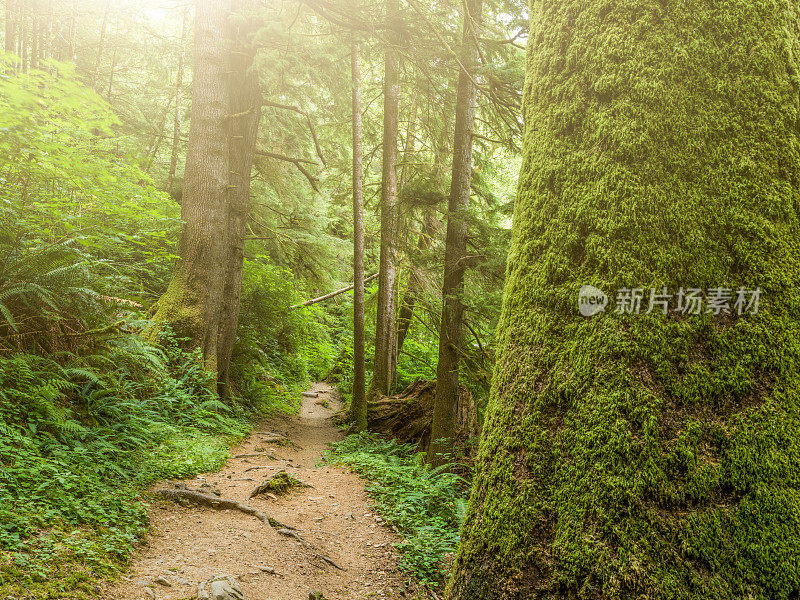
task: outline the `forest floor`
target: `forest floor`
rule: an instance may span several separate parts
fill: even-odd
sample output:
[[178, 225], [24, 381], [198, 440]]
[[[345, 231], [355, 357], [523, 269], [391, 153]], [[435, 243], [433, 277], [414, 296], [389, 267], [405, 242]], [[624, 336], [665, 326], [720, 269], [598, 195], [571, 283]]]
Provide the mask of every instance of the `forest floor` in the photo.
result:
[[[408, 577], [397, 570], [397, 559], [393, 545], [399, 537], [385, 526], [371, 508], [363, 480], [344, 468], [319, 464], [327, 444], [343, 437], [331, 418], [341, 408], [335, 388], [318, 382], [308, 391], [320, 394], [317, 398], [304, 397], [299, 416], [269, 419], [230, 453], [232, 457], [220, 472], [203, 474], [184, 483], [192, 489], [207, 484], [221, 492], [222, 498], [237, 500], [291, 526], [314, 548], [309, 548], [250, 515], [231, 510], [221, 510], [155, 499], [150, 509], [151, 531], [146, 541], [135, 551], [128, 574], [106, 585], [102, 595], [109, 600], [174, 600], [194, 597], [198, 583], [222, 574], [234, 577], [250, 600], [307, 600], [311, 591], [321, 591], [327, 600], [398, 599], [410, 597]], [[248, 500], [249, 493], [267, 477], [283, 469], [312, 487], [291, 489], [283, 496], [260, 495]], [[263, 441], [265, 431], [284, 434], [293, 444], [279, 445]], [[324, 554], [345, 570], [337, 570], [314, 555]]]

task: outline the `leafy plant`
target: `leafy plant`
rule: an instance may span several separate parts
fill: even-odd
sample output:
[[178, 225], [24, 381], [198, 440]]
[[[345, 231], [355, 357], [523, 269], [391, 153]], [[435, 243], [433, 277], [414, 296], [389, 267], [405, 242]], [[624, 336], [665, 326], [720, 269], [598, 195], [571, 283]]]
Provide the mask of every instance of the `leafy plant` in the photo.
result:
[[333, 444], [325, 459], [330, 463], [346, 465], [371, 481], [367, 488], [377, 510], [388, 524], [393, 525], [405, 539], [396, 546], [402, 553], [401, 566], [426, 584], [437, 585], [442, 582], [445, 575], [445, 558], [454, 552], [459, 540], [459, 533], [465, 510], [467, 482], [462, 478], [447, 471], [447, 467], [432, 469], [424, 463], [423, 455], [415, 451], [415, 445], [400, 444], [395, 440], [384, 440], [369, 434], [355, 434]]

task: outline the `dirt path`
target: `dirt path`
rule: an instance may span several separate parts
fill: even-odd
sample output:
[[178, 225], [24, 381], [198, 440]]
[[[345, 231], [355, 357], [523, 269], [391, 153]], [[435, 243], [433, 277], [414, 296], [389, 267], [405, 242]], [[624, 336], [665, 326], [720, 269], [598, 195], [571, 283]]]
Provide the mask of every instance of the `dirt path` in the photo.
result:
[[[303, 538], [346, 570], [341, 572], [321, 561], [295, 540], [279, 535], [274, 529], [252, 517], [239, 512], [180, 505], [158, 499], [150, 510], [152, 533], [133, 558], [130, 572], [103, 592], [107, 600], [191, 599], [199, 582], [221, 574], [234, 576], [250, 600], [306, 600], [311, 590], [320, 590], [328, 600], [399, 599], [411, 597], [405, 590], [405, 578], [397, 570], [392, 542], [398, 539], [371, 511], [362, 480], [345, 469], [316, 465], [327, 443], [342, 438], [330, 418], [339, 407], [333, 388], [319, 382], [308, 391], [320, 393], [318, 398], [304, 398], [299, 416], [275, 420], [262, 427], [231, 452], [232, 456], [257, 453], [259, 457], [231, 458], [224, 469], [186, 482], [191, 488], [206, 483], [216, 487], [224, 496], [250, 505], [287, 524], [298, 527]], [[248, 493], [268, 475], [283, 469], [312, 486], [275, 499], [262, 494], [248, 501]], [[292, 440], [297, 447], [261, 443], [258, 431], [278, 431]], [[274, 568], [273, 574], [258, 567]]]

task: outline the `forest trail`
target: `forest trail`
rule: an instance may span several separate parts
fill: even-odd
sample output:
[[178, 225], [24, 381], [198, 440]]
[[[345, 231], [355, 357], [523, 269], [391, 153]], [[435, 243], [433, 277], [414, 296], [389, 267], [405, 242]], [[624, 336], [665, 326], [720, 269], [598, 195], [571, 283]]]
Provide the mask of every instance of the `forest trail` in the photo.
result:
[[[145, 543], [136, 550], [128, 574], [107, 586], [103, 595], [108, 600], [174, 600], [194, 597], [198, 583], [219, 575], [234, 576], [249, 600], [307, 600], [311, 591], [321, 590], [327, 600], [400, 599], [407, 597], [402, 589], [406, 578], [397, 569], [393, 543], [398, 536], [381, 524], [371, 509], [362, 479], [342, 467], [316, 466], [327, 443], [341, 439], [342, 435], [330, 419], [341, 406], [334, 388], [319, 382], [309, 389], [319, 397], [304, 397], [299, 416], [270, 419], [230, 452], [232, 457], [220, 472], [204, 474], [185, 482], [191, 489], [207, 483], [221, 492], [222, 498], [238, 500], [298, 529], [301, 536], [313, 546], [313, 551], [250, 515], [230, 510], [219, 510], [155, 499], [150, 511], [151, 532]], [[264, 494], [248, 499], [249, 492], [266, 478], [282, 469], [313, 487], [289, 490], [285, 495], [272, 498]], [[265, 431], [278, 432], [289, 438], [295, 445], [279, 445], [262, 442]], [[314, 551], [325, 555], [346, 570], [339, 570], [314, 557]], [[260, 567], [275, 569], [273, 573]]]

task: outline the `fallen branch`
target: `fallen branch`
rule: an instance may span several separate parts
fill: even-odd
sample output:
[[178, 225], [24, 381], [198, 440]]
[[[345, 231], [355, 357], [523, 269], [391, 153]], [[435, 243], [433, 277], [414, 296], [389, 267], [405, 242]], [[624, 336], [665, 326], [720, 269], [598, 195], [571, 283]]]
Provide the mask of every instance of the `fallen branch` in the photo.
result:
[[302, 396], [313, 398], [317, 398], [319, 395], [318, 393], [314, 392], [302, 392]]
[[289, 529], [278, 529], [277, 532], [282, 535], [293, 538], [299, 542], [310, 551], [312, 555], [339, 570], [345, 571], [345, 569], [334, 562], [333, 560], [326, 556], [317, 552], [315, 548], [298, 534], [294, 531]]
[[[355, 284], [350, 284], [349, 286], [319, 297], [309, 300], [299, 304], [290, 306], [290, 310], [314, 304], [328, 299], [351, 290], [355, 287]], [[376, 273], [364, 279], [364, 283], [365, 285], [378, 277], [380, 273]]]
[[290, 531], [295, 529], [286, 525], [258, 510], [234, 500], [221, 498], [190, 489], [160, 489], [155, 492], [166, 498], [174, 501], [187, 500], [216, 509], [227, 509], [236, 510], [255, 517], [279, 531]]

